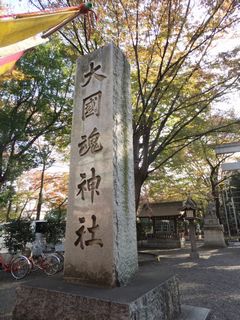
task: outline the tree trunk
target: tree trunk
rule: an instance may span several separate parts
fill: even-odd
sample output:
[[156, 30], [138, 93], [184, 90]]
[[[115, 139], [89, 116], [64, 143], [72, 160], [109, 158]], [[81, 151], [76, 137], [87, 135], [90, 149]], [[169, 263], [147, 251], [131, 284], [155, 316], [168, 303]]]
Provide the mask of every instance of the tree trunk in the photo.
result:
[[141, 190], [143, 184], [146, 179], [146, 177], [142, 174], [141, 173], [139, 169], [135, 170], [135, 199], [136, 213], [139, 205], [140, 200]]
[[219, 220], [220, 224], [222, 223], [220, 213], [220, 202], [219, 198], [218, 183], [218, 168], [217, 170], [215, 166], [212, 171], [210, 176], [211, 188], [211, 193], [214, 200], [216, 211], [216, 215]]
[[[22, 215], [27, 205], [28, 201], [28, 199], [27, 199], [24, 204], [20, 211], [20, 213], [18, 217], [18, 219], [19, 221], [22, 217]], [[17, 214], [18, 210], [18, 208], [16, 212]]]
[[44, 177], [46, 168], [46, 164], [44, 160], [43, 165], [41, 176], [40, 189], [38, 199], [37, 209], [36, 216], [36, 220], [40, 220], [41, 210], [43, 199], [42, 195], [43, 191], [44, 181]]
[[216, 213], [216, 215], [219, 220], [220, 224], [222, 224], [220, 212], [220, 205], [219, 194], [217, 191], [217, 195], [215, 199]]
[[8, 205], [6, 216], [6, 221], [7, 223], [10, 219], [10, 214], [12, 206], [12, 199], [10, 199]]

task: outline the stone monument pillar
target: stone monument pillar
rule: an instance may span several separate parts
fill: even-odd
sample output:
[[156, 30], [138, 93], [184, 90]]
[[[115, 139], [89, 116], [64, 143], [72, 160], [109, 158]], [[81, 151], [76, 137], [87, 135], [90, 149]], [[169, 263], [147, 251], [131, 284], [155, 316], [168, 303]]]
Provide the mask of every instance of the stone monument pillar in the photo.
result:
[[135, 273], [138, 267], [137, 258], [136, 224], [134, 192], [134, 179], [132, 133], [132, 117], [130, 101], [130, 67], [123, 53], [114, 44], [110, 44], [89, 55], [79, 58], [77, 65], [71, 148], [69, 195], [65, 247], [65, 265], [64, 278], [76, 282], [112, 287], [125, 285]]
[[219, 224], [219, 220], [216, 215], [216, 211], [215, 204], [213, 201], [209, 201], [209, 203], [207, 209], [207, 213], [204, 219], [204, 229], [203, 227], [204, 233], [204, 247], [215, 248], [221, 248], [226, 247], [226, 244], [224, 238], [223, 226]]

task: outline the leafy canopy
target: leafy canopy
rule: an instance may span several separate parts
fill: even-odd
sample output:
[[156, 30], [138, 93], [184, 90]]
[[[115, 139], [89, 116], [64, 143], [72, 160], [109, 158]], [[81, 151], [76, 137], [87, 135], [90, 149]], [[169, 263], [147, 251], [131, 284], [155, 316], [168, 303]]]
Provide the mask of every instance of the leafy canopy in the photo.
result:
[[56, 40], [44, 46], [40, 46], [33, 51], [27, 53], [24, 58], [22, 58], [17, 67], [25, 74], [23, 81], [19, 81], [14, 79], [0, 83], [0, 187], [4, 184], [15, 179], [24, 171], [37, 166], [39, 163], [38, 151], [35, 142], [39, 137], [43, 137], [51, 143], [55, 143], [58, 139], [58, 136], [64, 134], [66, 129], [66, 123], [68, 122], [72, 107], [72, 99], [69, 93], [72, 89], [72, 75], [73, 65], [70, 59], [65, 56], [65, 46]]
[[[214, 53], [212, 49], [226, 34], [234, 31], [239, 25], [240, 16], [239, 12], [240, 4], [234, 0], [220, 0], [216, 1], [170, 0], [161, 1], [155, 0], [96, 0], [94, 9], [99, 17], [99, 21], [89, 40], [87, 29], [87, 18], [80, 17], [60, 32], [64, 42], [71, 44], [74, 53], [84, 55], [107, 43], [111, 40], [124, 50], [130, 62], [132, 69], [132, 104], [134, 116], [133, 128], [134, 132], [133, 138], [135, 171], [136, 204], [138, 204], [141, 188], [149, 175], [165, 165], [168, 161], [189, 144], [212, 131], [220, 131], [223, 126], [215, 126], [209, 127], [206, 123], [206, 117], [209, 113], [213, 102], [221, 100], [226, 93], [239, 83], [239, 48], [222, 52]], [[45, 6], [76, 5], [78, 1], [52, 1], [30, 0], [41, 9]]]

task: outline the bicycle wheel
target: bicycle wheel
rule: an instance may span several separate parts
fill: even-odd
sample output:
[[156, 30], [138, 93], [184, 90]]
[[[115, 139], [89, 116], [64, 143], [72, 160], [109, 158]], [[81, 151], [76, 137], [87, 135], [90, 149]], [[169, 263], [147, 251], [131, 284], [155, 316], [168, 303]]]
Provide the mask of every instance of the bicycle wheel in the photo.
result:
[[31, 266], [31, 265], [28, 259], [24, 256], [19, 256], [12, 261], [11, 266], [11, 273], [14, 278], [18, 280], [23, 278], [30, 272]]
[[38, 270], [39, 268], [39, 267], [36, 261], [34, 260], [36, 259], [30, 258], [30, 262], [31, 266], [30, 271], [34, 271], [33, 272]]
[[55, 252], [54, 255], [56, 255], [59, 259], [60, 260], [59, 271], [58, 269], [59, 272], [63, 270], [64, 266], [64, 258], [63, 254], [59, 252]]
[[52, 275], [56, 274], [59, 270], [60, 266], [61, 263], [59, 258], [56, 255], [52, 254], [46, 256], [42, 266], [44, 271], [47, 275]]

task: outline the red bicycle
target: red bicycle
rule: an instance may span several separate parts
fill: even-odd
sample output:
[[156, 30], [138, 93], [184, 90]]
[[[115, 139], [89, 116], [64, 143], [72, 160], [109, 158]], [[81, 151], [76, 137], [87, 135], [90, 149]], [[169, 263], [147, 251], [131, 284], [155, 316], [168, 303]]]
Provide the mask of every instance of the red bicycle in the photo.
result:
[[18, 280], [22, 279], [30, 272], [31, 268], [31, 264], [28, 259], [24, 256], [21, 255], [16, 257], [12, 256], [11, 257], [9, 261], [4, 260], [3, 256], [1, 254], [0, 257], [0, 269], [1, 269], [6, 272], [10, 272], [13, 277]]
[[35, 256], [31, 256], [27, 259], [30, 261], [31, 267], [31, 271], [35, 271], [38, 269], [42, 270], [48, 275], [53, 275], [61, 270], [61, 262], [59, 257], [55, 254], [49, 254], [47, 255], [42, 253], [41, 255]]

